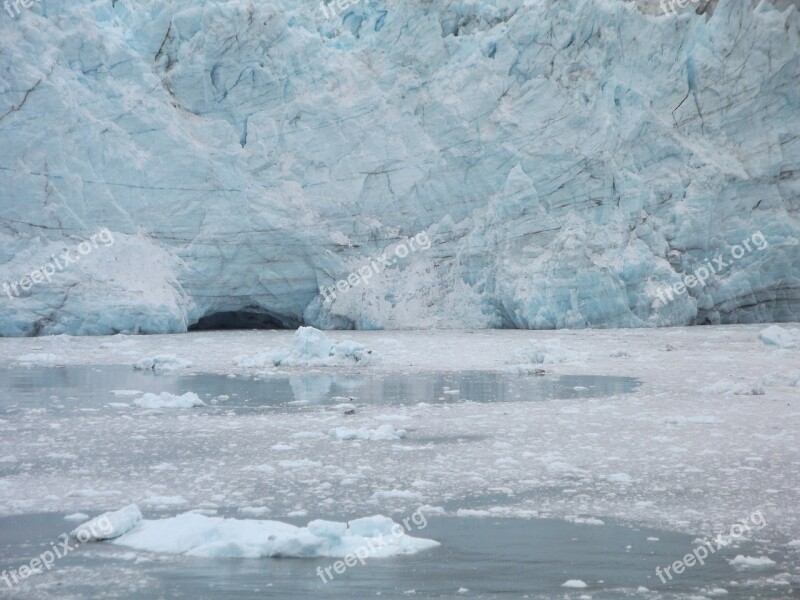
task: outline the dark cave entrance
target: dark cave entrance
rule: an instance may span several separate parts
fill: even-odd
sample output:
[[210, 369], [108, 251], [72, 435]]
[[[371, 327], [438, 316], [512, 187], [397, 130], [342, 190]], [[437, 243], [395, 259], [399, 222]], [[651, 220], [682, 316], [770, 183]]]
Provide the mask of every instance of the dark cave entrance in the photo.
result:
[[252, 308], [246, 308], [241, 310], [216, 312], [202, 317], [195, 323], [188, 327], [188, 331], [233, 330], [274, 329], [294, 329], [303, 324], [295, 318], [274, 315], [268, 312]]

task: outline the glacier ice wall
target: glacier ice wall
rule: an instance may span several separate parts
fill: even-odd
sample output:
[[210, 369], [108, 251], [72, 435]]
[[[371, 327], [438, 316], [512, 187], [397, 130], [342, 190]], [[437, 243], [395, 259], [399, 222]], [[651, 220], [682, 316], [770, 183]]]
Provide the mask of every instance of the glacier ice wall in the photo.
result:
[[[100, 245], [42, 282], [0, 294], [0, 335], [183, 331], [204, 316], [227, 311], [261, 312], [286, 326], [348, 327], [633, 327], [800, 319], [800, 53], [798, 9], [786, 1], [722, 0], [702, 16], [691, 5], [674, 17], [621, 0], [361, 0], [329, 17], [315, 0], [267, 2], [245, 0], [41, 0], [15, 17], [0, 12], [0, 283], [16, 282], [104, 227], [114, 234], [114, 245]], [[750, 252], [723, 272], [665, 303], [657, 293], [759, 230], [770, 244], [766, 251]], [[367, 281], [327, 301], [318, 292], [386, 254], [395, 258]], [[422, 232], [431, 244], [397, 259], [397, 247]]]

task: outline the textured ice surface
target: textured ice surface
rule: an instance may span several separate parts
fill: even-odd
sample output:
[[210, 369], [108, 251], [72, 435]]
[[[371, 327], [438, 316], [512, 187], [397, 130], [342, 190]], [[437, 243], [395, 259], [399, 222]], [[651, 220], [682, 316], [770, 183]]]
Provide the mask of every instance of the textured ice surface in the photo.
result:
[[72, 531], [70, 535], [78, 537], [79, 541], [99, 541], [107, 539], [113, 539], [123, 535], [137, 527], [142, 520], [142, 514], [136, 504], [130, 504], [116, 511], [107, 512], [79, 526]]
[[[761, 325], [644, 330], [415, 332], [353, 331], [347, 336], [381, 353], [381, 363], [360, 369], [362, 375], [474, 369], [502, 371], [537, 347], [561, 347], [572, 360], [544, 365], [551, 373], [632, 376], [643, 382], [635, 393], [586, 398], [578, 396], [541, 402], [474, 402], [470, 387], [459, 384], [461, 403], [430, 403], [430, 388], [422, 383], [402, 388], [409, 402], [391, 407], [356, 397], [355, 415], [309, 403], [304, 408], [255, 413], [167, 410], [156, 416], [143, 411], [88, 406], [83, 396], [67, 401], [67, 390], [45, 389], [38, 405], [26, 404], [9, 394], [0, 417], [0, 515], [53, 512], [98, 514], [134, 502], [144, 508], [163, 506], [169, 515], [194, 509], [231, 511], [255, 508], [281, 521], [291, 513], [347, 520], [350, 516], [379, 513], [401, 520], [423, 504], [423, 513], [476, 517], [533, 516], [645, 524], [712, 537], [760, 509], [767, 524], [752, 540], [777, 550], [800, 538], [800, 411], [797, 406], [800, 349], [770, 347], [760, 339]], [[129, 374], [132, 359], [164, 352], [194, 363], [193, 370], [246, 373], [233, 359], [267, 347], [290, 348], [293, 331], [237, 332], [144, 336], [15, 338], [0, 340], [0, 366], [13, 365], [15, 356], [49, 351], [62, 357], [61, 364], [122, 365]], [[376, 429], [385, 423], [404, 428], [409, 435], [394, 441], [337, 441], [322, 433], [334, 428]], [[297, 393], [334, 399], [347, 377], [327, 367], [318, 369], [328, 384], [304, 390], [298, 377]], [[779, 569], [795, 578], [800, 560], [800, 542], [794, 542], [783, 557], [770, 554]], [[733, 395], [730, 386], [762, 386], [765, 395]], [[110, 391], [137, 386], [108, 382], [108, 400], [121, 400]], [[568, 570], [557, 584], [582, 574]], [[252, 397], [262, 392], [253, 380]]]
[[400, 429], [395, 429], [391, 424], [384, 424], [374, 429], [362, 428], [354, 429], [343, 427], [339, 427], [329, 430], [327, 435], [332, 438], [339, 440], [361, 440], [384, 441], [395, 441], [406, 437], [407, 431]]
[[[362, 1], [336, 19], [326, 18], [315, 1], [195, 0], [191, 2], [54, 0], [0, 21], [0, 281], [15, 282], [106, 226], [114, 238], [20, 295], [0, 293], [0, 334], [182, 331], [205, 315], [223, 311], [262, 311], [277, 323], [338, 327], [509, 326], [531, 328], [656, 325], [789, 320], [800, 305], [800, 48], [797, 10], [751, 0], [721, 0], [710, 17], [688, 8], [678, 16], [660, 16], [656, 1], [646, 10], [620, 0]], [[746, 254], [718, 275], [663, 305], [656, 293], [761, 230], [770, 248]], [[329, 303], [321, 301], [318, 286], [330, 286], [419, 232], [427, 232], [432, 247], [411, 253]]]
[[332, 341], [325, 333], [313, 327], [300, 327], [293, 335], [289, 350], [282, 350], [263, 352], [251, 357], [244, 356], [237, 359], [237, 364], [246, 368], [262, 368], [272, 366], [294, 367], [301, 366], [329, 366], [358, 364], [362, 366], [373, 364], [379, 358], [373, 352], [360, 343], [347, 339], [337, 342]]
[[796, 328], [788, 329], [776, 325], [772, 325], [763, 330], [759, 335], [760, 338], [766, 345], [781, 348], [796, 348], [800, 347], [800, 329]]
[[205, 516], [194, 513], [185, 513], [175, 517], [158, 520], [144, 520], [132, 531], [114, 541], [114, 543], [146, 551], [214, 558], [315, 557], [344, 557], [357, 552], [362, 558], [389, 557], [404, 554], [411, 554], [438, 546], [436, 541], [406, 535], [402, 525], [397, 524], [390, 518], [379, 515], [353, 520], [348, 523], [317, 520], [310, 522], [307, 527], [298, 527], [277, 521], [261, 520], [245, 520]]
[[206, 405], [194, 392], [188, 392], [182, 395], [176, 395], [166, 392], [162, 392], [159, 394], [147, 393], [136, 399], [133, 403], [137, 407], [150, 409], [173, 408], [190, 408]]

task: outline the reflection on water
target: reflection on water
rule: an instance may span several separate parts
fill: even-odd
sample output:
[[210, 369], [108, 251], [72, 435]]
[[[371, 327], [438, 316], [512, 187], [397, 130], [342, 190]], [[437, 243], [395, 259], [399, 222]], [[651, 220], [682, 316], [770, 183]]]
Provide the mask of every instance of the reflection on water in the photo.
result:
[[110, 402], [130, 402], [131, 396], [113, 394], [112, 390], [136, 390], [145, 392], [181, 394], [192, 390], [207, 402], [225, 395], [224, 401], [216, 400], [207, 410], [217, 407], [238, 412], [268, 408], [284, 410], [339, 403], [351, 398], [357, 404], [380, 405], [428, 403], [544, 401], [559, 399], [599, 397], [632, 392], [639, 383], [634, 379], [621, 377], [572, 376], [521, 376], [491, 372], [478, 372], [391, 374], [277, 374], [265, 378], [237, 377], [209, 374], [178, 375], [144, 372], [121, 366], [101, 367], [70, 366], [66, 367], [19, 367], [0, 370], [0, 411], [16, 408], [48, 408], [54, 414], [79, 407], [84, 409], [107, 407]]

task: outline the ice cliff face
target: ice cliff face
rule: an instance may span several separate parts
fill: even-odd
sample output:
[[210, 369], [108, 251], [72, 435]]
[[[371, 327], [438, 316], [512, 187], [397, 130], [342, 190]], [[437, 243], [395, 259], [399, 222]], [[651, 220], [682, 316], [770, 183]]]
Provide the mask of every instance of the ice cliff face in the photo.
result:
[[[701, 16], [692, 2], [676, 16], [660, 16], [657, 1], [643, 9], [621, 0], [362, 0], [343, 10], [308, 0], [256, 1], [42, 0], [17, 16], [0, 13], [0, 281], [17, 285], [0, 293], [0, 335], [182, 331], [206, 315], [235, 311], [262, 312], [278, 324], [326, 327], [601, 327], [796, 320], [800, 311], [800, 38], [797, 8], [745, 0], [722, 0]], [[729, 267], [665, 303], [658, 295], [721, 254]], [[326, 301], [318, 292], [385, 255], [393, 259], [348, 291]], [[770, 246], [731, 260], [731, 249], [760, 230]], [[430, 248], [396, 252], [408, 237], [425, 233]], [[78, 246], [104, 228], [113, 234], [113, 243]], [[58, 269], [53, 261], [66, 251], [80, 259]], [[47, 263], [50, 277], [24, 280]]]

